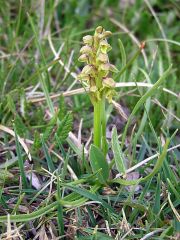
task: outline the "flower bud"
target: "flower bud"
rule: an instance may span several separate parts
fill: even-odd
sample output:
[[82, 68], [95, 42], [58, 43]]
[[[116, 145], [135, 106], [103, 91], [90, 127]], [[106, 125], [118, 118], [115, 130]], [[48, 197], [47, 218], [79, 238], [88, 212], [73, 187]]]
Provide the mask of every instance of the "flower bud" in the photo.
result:
[[92, 53], [92, 48], [90, 46], [86, 45], [84, 46], [80, 49], [80, 53], [84, 54], [88, 54]]
[[104, 78], [103, 81], [103, 86], [110, 88], [114, 88], [116, 84], [114, 80], [111, 78]]
[[79, 62], [88, 62], [88, 56], [86, 54], [82, 54], [78, 59]]
[[83, 40], [84, 44], [86, 44], [90, 46], [92, 46], [93, 42], [93, 36], [89, 35], [85, 36], [84, 35]]
[[98, 55], [97, 60], [104, 63], [107, 62], [108, 62], [109, 59], [108, 58], [107, 54], [101, 53], [101, 51]]
[[87, 65], [82, 69], [82, 73], [85, 74], [89, 74], [93, 73], [93, 67], [91, 65]]
[[103, 28], [102, 26], [98, 26], [95, 31], [96, 34], [101, 33], [102, 33], [104, 29]]
[[105, 71], [109, 71], [110, 67], [110, 64], [108, 63], [104, 63], [106, 64], [101, 64], [99, 67], [99, 69]]

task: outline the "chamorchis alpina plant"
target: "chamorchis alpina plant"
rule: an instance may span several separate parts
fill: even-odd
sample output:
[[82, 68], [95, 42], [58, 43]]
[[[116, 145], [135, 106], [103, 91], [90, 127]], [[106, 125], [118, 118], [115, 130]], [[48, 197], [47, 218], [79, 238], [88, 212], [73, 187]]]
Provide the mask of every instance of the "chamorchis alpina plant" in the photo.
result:
[[78, 78], [84, 85], [89, 87], [89, 95], [92, 103], [94, 107], [94, 143], [97, 147], [102, 148], [105, 155], [107, 151], [106, 136], [106, 125], [105, 102], [106, 98], [110, 103], [112, 100], [112, 98], [115, 94], [115, 82], [111, 76], [111, 72], [118, 72], [117, 68], [109, 62], [108, 52], [112, 49], [110, 45], [107, 41], [107, 37], [111, 36], [112, 33], [110, 31], [106, 31], [102, 26], [98, 26], [95, 31], [94, 36], [88, 35], [83, 37], [83, 41], [84, 45], [80, 50], [81, 55], [78, 60], [81, 62], [87, 63], [86, 64], [79, 75]]

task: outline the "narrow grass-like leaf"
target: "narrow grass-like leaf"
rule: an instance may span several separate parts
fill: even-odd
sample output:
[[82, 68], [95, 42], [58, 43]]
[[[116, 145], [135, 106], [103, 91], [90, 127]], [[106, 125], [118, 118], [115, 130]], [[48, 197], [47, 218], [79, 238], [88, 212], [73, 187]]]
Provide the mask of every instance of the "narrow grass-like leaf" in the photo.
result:
[[113, 152], [116, 165], [117, 169], [119, 172], [120, 173], [125, 174], [126, 169], [125, 166], [125, 161], [122, 150], [119, 143], [117, 134], [117, 130], [115, 126], [112, 131], [112, 148]]
[[[134, 139], [133, 138], [133, 142], [136, 150], [136, 145], [137, 141], [141, 135], [146, 124], [147, 120], [147, 113], [149, 112], [151, 103], [151, 99], [149, 96], [145, 102], [145, 112], [144, 110], [143, 116], [139, 125], [138, 130]], [[148, 83], [151, 83], [149, 76], [144, 70], [140, 68], [141, 73], [142, 72], [146, 79]]]
[[82, 154], [83, 149], [78, 147], [72, 140], [68, 137], [66, 140], [69, 145], [74, 151], [78, 156], [79, 158], [83, 158], [82, 157], [83, 152]]
[[162, 165], [167, 153], [167, 151], [170, 141], [168, 138], [163, 148], [162, 152], [157, 161], [151, 173], [146, 176], [146, 177], [138, 179], [139, 180], [131, 180], [119, 179], [121, 178], [111, 180], [110, 182], [114, 183], [118, 183], [122, 185], [128, 186], [129, 185], [135, 185], [141, 182], [145, 182], [150, 179], [158, 172]]
[[124, 145], [125, 140], [128, 128], [131, 122], [132, 118], [138, 110], [144, 103], [145, 101], [155, 93], [158, 88], [162, 83], [169, 73], [170, 73], [172, 66], [171, 64], [170, 66], [163, 74], [150, 90], [147, 91], [139, 100], [136, 104], [132, 112], [129, 117], [123, 133], [121, 146], [123, 147]]
[[[59, 199], [60, 203], [61, 204], [65, 206], [73, 207], [77, 207], [82, 205], [89, 199], [86, 197], [81, 197], [82, 195], [74, 191], [75, 192], [73, 192], [62, 199]], [[91, 193], [95, 193], [99, 188], [99, 186], [98, 185], [94, 185], [94, 187], [93, 185], [89, 191]], [[71, 186], [73, 185], [69, 185], [67, 186]], [[64, 186], [64, 184], [61, 185]]]
[[180, 215], [176, 209], [175, 208], [171, 200], [170, 195], [168, 192], [168, 200], [172, 210], [178, 221], [179, 223], [180, 221]]
[[[59, 234], [60, 236], [64, 235], [64, 230], [63, 215], [63, 209], [61, 203], [60, 205], [60, 201], [58, 201], [57, 213], [58, 226], [59, 230]], [[59, 200], [61, 197], [61, 190], [60, 185], [59, 178], [57, 175], [57, 200]]]
[[23, 186], [24, 188], [28, 188], [28, 184], [24, 168], [24, 163], [21, 151], [20, 145], [19, 143], [17, 134], [15, 124], [14, 126], [15, 138], [16, 148], [18, 160], [18, 163], [19, 167], [22, 180]]
[[[146, 182], [145, 187], [144, 187], [142, 192], [141, 190], [141, 193], [138, 199], [137, 203], [141, 203], [143, 200], [145, 196], [149, 189], [151, 182], [151, 178], [150, 180]], [[136, 218], [136, 216], [137, 216], [139, 212], [138, 209], [134, 209], [131, 214], [129, 220], [129, 222], [133, 224], [133, 222]]]
[[72, 186], [65, 184], [64, 186], [69, 189], [83, 196], [88, 199], [90, 199], [94, 201], [96, 201], [100, 203], [101, 203], [104, 208], [109, 210], [111, 213], [116, 214], [115, 210], [105, 201], [99, 196], [101, 195], [97, 195], [93, 193], [92, 193], [89, 191], [85, 189], [79, 187], [73, 186]]
[[102, 170], [98, 175], [97, 174], [99, 182], [103, 184], [106, 182], [109, 176], [109, 167], [105, 157], [101, 150], [99, 148], [92, 144], [90, 148], [90, 162], [92, 169], [94, 173], [98, 171], [99, 169], [103, 169]]
[[117, 74], [115, 78], [116, 79], [119, 77], [129, 68], [139, 55], [140, 54], [142, 49], [140, 47], [135, 53], [131, 59], [127, 62], [125, 66], [123, 66], [119, 72]]
[[[40, 82], [46, 99], [48, 106], [52, 114], [54, 114], [55, 113], [53, 105], [51, 99], [49, 95], [50, 84], [49, 75], [46, 67], [45, 70], [46, 74], [41, 74], [38, 68], [38, 66], [36, 69], [38, 73], [40, 78]], [[35, 37], [35, 41], [37, 48], [37, 50], [38, 48], [41, 55], [43, 64], [45, 66], [46, 66], [46, 62], [44, 54], [40, 43], [38, 37], [33, 20], [29, 14], [28, 15], [28, 19], [30, 23], [32, 29]]]
[[[90, 236], [81, 236], [77, 239], [80, 240], [111, 240], [115, 239], [103, 233], [96, 231], [98, 230], [88, 228], [84, 228], [83, 231], [89, 234], [93, 234]], [[95, 235], [97, 236], [94, 236]]]
[[170, 141], [171, 140], [167, 139], [162, 151], [162, 152], [159, 157], [151, 173], [149, 174], [145, 177], [140, 180], [144, 182], [145, 182], [151, 178], [158, 172], [162, 165], [167, 153], [167, 151]]
[[[126, 64], [126, 54], [123, 43], [122, 43], [121, 39], [118, 39], [119, 46], [121, 55], [121, 58], [122, 64], [121, 68], [124, 68]], [[124, 72], [124, 74], [122, 76], [122, 82], [125, 80], [126, 72]]]
[[[58, 202], [56, 201], [50, 204], [45, 207], [42, 207], [38, 210], [31, 213], [26, 214], [10, 215], [10, 221], [13, 222], [28, 222], [32, 220], [40, 217], [48, 213], [53, 211], [57, 208], [58, 204]], [[7, 216], [0, 216], [0, 222], [4, 222], [7, 221]]]
[[161, 199], [160, 194], [161, 189], [160, 186], [160, 176], [159, 173], [157, 179], [156, 177], [157, 181], [155, 195], [155, 199], [154, 203], [153, 212], [156, 214], [158, 214], [160, 210], [160, 197]]
[[43, 149], [47, 162], [49, 170], [50, 171], [52, 172], [55, 171], [55, 167], [51, 157], [48, 151], [46, 144], [45, 144], [43, 136], [42, 135], [41, 140]]
[[[47, 86], [45, 81], [45, 77], [42, 72], [42, 74], [39, 73], [39, 75], [41, 86], [43, 90], [46, 100], [48, 106], [51, 113], [53, 114], [55, 113], [52, 101], [51, 100]], [[38, 71], [38, 68], [35, 69]]]
[[169, 186], [171, 190], [174, 194], [176, 197], [176, 198], [180, 200], [180, 194], [175, 188], [171, 182], [170, 179], [167, 178], [167, 181]]
[[90, 220], [92, 227], [95, 227], [96, 225], [96, 220], [91, 209], [91, 207], [87, 206], [86, 207], [88, 214], [88, 216]]
[[20, 204], [21, 204], [22, 201], [25, 195], [25, 193], [24, 193], [20, 195], [16, 204], [11, 214], [13, 215], [16, 214]]

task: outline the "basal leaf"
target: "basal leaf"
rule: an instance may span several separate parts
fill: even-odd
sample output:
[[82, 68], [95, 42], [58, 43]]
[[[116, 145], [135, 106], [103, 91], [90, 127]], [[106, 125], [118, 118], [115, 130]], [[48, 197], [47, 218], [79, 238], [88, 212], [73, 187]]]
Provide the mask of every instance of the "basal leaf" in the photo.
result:
[[121, 149], [118, 139], [116, 127], [114, 127], [112, 133], [112, 148], [114, 156], [114, 161], [115, 159], [116, 166], [119, 172], [120, 173], [126, 174], [125, 173], [126, 169], [125, 166], [124, 162], [125, 162], [122, 150]]
[[105, 183], [107, 180], [109, 176], [109, 167], [105, 157], [101, 150], [99, 148], [92, 144], [90, 150], [90, 162], [93, 172], [97, 172], [100, 168], [101, 169], [103, 170], [99, 173], [97, 175], [100, 182], [101, 183]]

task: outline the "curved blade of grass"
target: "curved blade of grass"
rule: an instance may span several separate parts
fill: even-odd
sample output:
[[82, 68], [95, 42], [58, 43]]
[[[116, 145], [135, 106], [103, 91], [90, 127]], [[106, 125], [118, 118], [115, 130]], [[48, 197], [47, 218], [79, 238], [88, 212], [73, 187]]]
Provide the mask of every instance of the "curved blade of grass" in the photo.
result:
[[[63, 215], [63, 210], [62, 203], [61, 205], [59, 201], [58, 201], [59, 205], [58, 203], [57, 210], [57, 218], [59, 233], [60, 237], [62, 235], [64, 235], [64, 230]], [[61, 197], [61, 190], [59, 177], [57, 175], [57, 193], [56, 197], [57, 195], [57, 200], [59, 200]]]
[[145, 182], [151, 178], [158, 172], [161, 167], [166, 156], [168, 147], [170, 142], [170, 139], [167, 139], [162, 151], [162, 152], [157, 161], [151, 173], [149, 174], [145, 177], [141, 179], [141, 182]]
[[50, 172], [54, 172], [55, 171], [55, 167], [51, 157], [49, 153], [46, 145], [44, 141], [44, 137], [42, 135], [41, 139], [43, 150], [47, 161], [48, 167]]
[[94, 229], [87, 228], [83, 228], [83, 231], [89, 234], [93, 234], [89, 236], [81, 236], [77, 239], [80, 240], [101, 240], [99, 239], [106, 240], [111, 240], [115, 239], [105, 234], [98, 231]]
[[34, 33], [35, 41], [37, 48], [38, 49], [39, 49], [40, 54], [41, 54], [43, 66], [45, 67], [45, 75], [40, 73], [39, 69], [40, 68], [36, 67], [36, 71], [38, 72], [40, 78], [40, 82], [46, 99], [47, 103], [51, 113], [53, 114], [55, 113], [54, 109], [53, 104], [49, 95], [50, 83], [49, 75], [46, 66], [46, 60], [44, 55], [43, 50], [39, 41], [37, 33], [33, 20], [29, 14], [27, 14], [28, 18], [29, 21], [33, 32]]
[[15, 125], [14, 126], [15, 138], [16, 148], [18, 160], [19, 170], [20, 168], [20, 173], [22, 180], [23, 186], [24, 188], [28, 188], [28, 183], [27, 181], [25, 172], [24, 167], [24, 163], [20, 147], [19, 139], [18, 138]]
[[140, 183], [141, 182], [145, 182], [150, 179], [158, 172], [162, 165], [167, 153], [168, 148], [170, 141], [170, 139], [167, 139], [162, 151], [162, 152], [157, 161], [151, 173], [146, 176], [146, 177], [138, 179], [139, 180], [128, 180], [117, 178], [119, 179], [114, 179], [109, 182], [113, 183], [118, 183], [125, 186], [131, 185], [135, 185]]
[[138, 110], [144, 103], [149, 97], [153, 95], [164, 80], [170, 72], [171, 68], [172, 70], [172, 65], [169, 66], [169, 67], [163, 74], [150, 90], [145, 93], [139, 100], [136, 104], [132, 112], [129, 117], [123, 133], [121, 147], [123, 148], [127, 132], [129, 126], [132, 119], [132, 118]]
[[131, 59], [127, 62], [125, 66], [122, 67], [122, 68], [117, 74], [115, 78], [116, 79], [122, 75], [132, 64], [136, 59], [138, 57], [142, 50], [141, 46], [135, 53]]
[[172, 202], [170, 197], [170, 193], [168, 193], [168, 200], [172, 210], [178, 221], [179, 223], [180, 221], [180, 215], [176, 209], [175, 208]]
[[116, 165], [117, 169], [118, 169], [119, 173], [125, 174], [126, 170], [124, 162], [125, 162], [125, 161], [122, 150], [119, 143], [117, 134], [117, 130], [115, 126], [112, 131], [112, 148], [113, 152]]
[[[123, 43], [122, 43], [121, 39], [118, 39], [118, 40], [120, 51], [122, 64], [122, 68], [124, 68], [126, 65], [126, 54]], [[124, 81], [126, 76], [126, 72], [124, 72], [124, 74], [122, 76], [122, 81]]]
[[105, 201], [98, 195], [95, 194], [90, 192], [90, 191], [87, 190], [79, 187], [71, 186], [66, 184], [65, 187], [66, 187], [71, 190], [83, 196], [88, 199], [90, 199], [94, 201], [100, 202], [104, 208], [109, 210], [112, 213], [116, 214], [115, 210]]
[[156, 186], [155, 197], [153, 209], [154, 214], [158, 215], [158, 214], [160, 210], [161, 204], [160, 205], [161, 198], [160, 193], [161, 195], [161, 190], [160, 179], [160, 175], [158, 172], [158, 175], [156, 179], [157, 179]]
[[180, 199], [180, 193], [179, 193], [171, 182], [169, 178], [167, 178], [167, 181], [170, 188], [172, 192], [173, 192], [177, 199]]
[[[133, 142], [136, 143], [142, 132], [145, 126], [147, 119], [147, 114], [149, 111], [150, 109], [151, 99], [149, 96], [145, 102], [145, 110], [139, 126], [138, 129], [138, 130], [134, 139]], [[140, 68], [141, 73], [142, 72], [146, 79], [148, 83], [151, 83], [149, 76], [144, 70]]]
[[[85, 197], [81, 198], [80, 197], [81, 194], [79, 194], [75, 192], [72, 193], [62, 199], [59, 200], [54, 202], [51, 204], [41, 208], [38, 210], [31, 213], [26, 214], [10, 215], [10, 221], [13, 222], [27, 222], [40, 217], [48, 213], [53, 211], [58, 208], [59, 204], [59, 203], [64, 206], [68, 206], [66, 205], [73, 206], [78, 206], [86, 202], [88, 200]], [[92, 193], [97, 191], [99, 187], [100, 186], [93, 186], [90, 190]], [[5, 216], [0, 216], [0, 222], [3, 222], [7, 220], [7, 215]]]
[[[28, 214], [11, 215], [10, 216], [10, 221], [13, 222], [27, 222], [40, 217], [56, 209], [58, 205], [58, 202], [56, 201], [51, 204], [50, 204], [45, 207], [43, 207], [38, 210]], [[0, 222], [8, 221], [7, 220], [7, 216], [0, 216]]]

